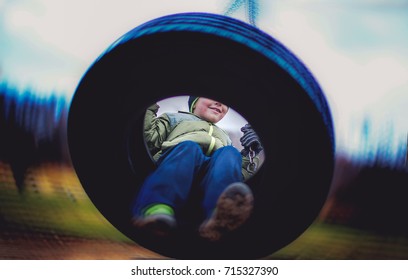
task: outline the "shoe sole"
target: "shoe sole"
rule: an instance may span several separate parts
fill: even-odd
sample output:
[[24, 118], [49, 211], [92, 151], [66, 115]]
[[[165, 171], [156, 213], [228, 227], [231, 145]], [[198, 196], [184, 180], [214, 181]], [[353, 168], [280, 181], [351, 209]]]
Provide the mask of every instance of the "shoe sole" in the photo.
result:
[[253, 194], [247, 185], [243, 183], [236, 183], [231, 185], [222, 193], [217, 202], [216, 209], [210, 219], [201, 225], [199, 231], [201, 237], [211, 241], [218, 241], [226, 234], [242, 226], [248, 220], [253, 208]]

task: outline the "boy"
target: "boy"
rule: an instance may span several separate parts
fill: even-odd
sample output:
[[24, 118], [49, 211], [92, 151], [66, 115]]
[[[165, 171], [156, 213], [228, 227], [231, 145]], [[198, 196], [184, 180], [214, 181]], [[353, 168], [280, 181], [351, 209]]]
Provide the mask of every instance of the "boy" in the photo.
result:
[[[221, 240], [225, 234], [241, 226], [249, 218], [253, 205], [253, 196], [251, 190], [242, 182], [253, 174], [253, 170], [247, 168], [250, 163], [248, 156], [249, 151], [253, 148], [256, 156], [262, 149], [260, 142], [252, 128], [248, 125], [243, 128], [244, 136], [240, 139], [244, 149], [240, 152], [234, 147], [228, 134], [215, 125], [227, 114], [228, 107], [221, 103], [207, 98], [190, 96], [188, 103], [190, 112], [166, 113], [157, 118], [159, 106], [155, 104], [148, 108], [145, 116], [144, 133], [147, 146], [157, 165], [156, 169], [144, 182], [133, 205], [133, 226], [154, 236], [166, 236], [178, 226], [178, 219], [185, 208], [192, 193], [199, 193], [204, 219], [199, 228], [200, 236], [211, 241]], [[191, 189], [195, 186], [199, 189]]]

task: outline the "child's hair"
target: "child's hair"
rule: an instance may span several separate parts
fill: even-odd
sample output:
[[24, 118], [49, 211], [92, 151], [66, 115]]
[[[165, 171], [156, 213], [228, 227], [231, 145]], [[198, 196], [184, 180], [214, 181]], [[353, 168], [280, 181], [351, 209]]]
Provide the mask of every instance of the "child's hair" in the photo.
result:
[[199, 98], [200, 97], [194, 96], [190, 96], [188, 100], [189, 112], [192, 113], [193, 113], [193, 110], [196, 103]]

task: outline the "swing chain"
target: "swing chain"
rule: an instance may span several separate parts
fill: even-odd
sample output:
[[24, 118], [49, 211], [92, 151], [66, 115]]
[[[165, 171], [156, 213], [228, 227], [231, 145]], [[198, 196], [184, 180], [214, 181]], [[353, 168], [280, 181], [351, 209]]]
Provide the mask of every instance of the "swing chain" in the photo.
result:
[[255, 163], [254, 161], [255, 155], [255, 151], [254, 151], [251, 146], [249, 149], [248, 157], [249, 155], [249, 161], [250, 161], [247, 167], [247, 171], [251, 173], [254, 173], [256, 171], [257, 167], [256, 161]]

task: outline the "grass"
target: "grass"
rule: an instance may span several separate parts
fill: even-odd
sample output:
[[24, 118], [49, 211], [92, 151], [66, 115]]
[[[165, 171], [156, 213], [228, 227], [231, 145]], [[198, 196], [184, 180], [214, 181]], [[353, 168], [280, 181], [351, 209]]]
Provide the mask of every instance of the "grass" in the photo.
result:
[[326, 259], [339, 260], [346, 259], [351, 260], [366, 259], [370, 260], [375, 259], [408, 259], [408, 237], [403, 235], [386, 235], [379, 233], [356, 229], [347, 226], [341, 225], [328, 224], [323, 222], [315, 222], [298, 238], [293, 242], [280, 250], [269, 256], [268, 259]]
[[128, 238], [121, 233], [104, 218], [93, 204], [84, 191], [74, 173], [70, 168], [52, 165], [39, 167], [29, 170], [23, 192], [19, 193], [15, 185], [10, 172], [3, 164], [2, 169], [2, 176], [0, 176], [0, 227], [7, 231], [26, 231], [51, 233], [82, 238], [107, 239], [120, 242], [131, 242]]
[[[121, 244], [136, 244], [120, 232], [104, 218], [85, 193], [73, 169], [68, 166], [47, 164], [28, 170], [24, 186], [24, 191], [20, 193], [16, 186], [9, 166], [4, 163], [0, 162], [0, 241], [16, 234], [25, 234], [29, 236], [36, 233], [46, 236], [66, 236], [79, 239], [102, 240], [121, 246]], [[301, 236], [285, 247], [267, 257], [269, 259], [408, 259], [408, 236], [394, 234], [394, 235], [361, 230], [342, 225], [329, 224], [317, 219]]]

